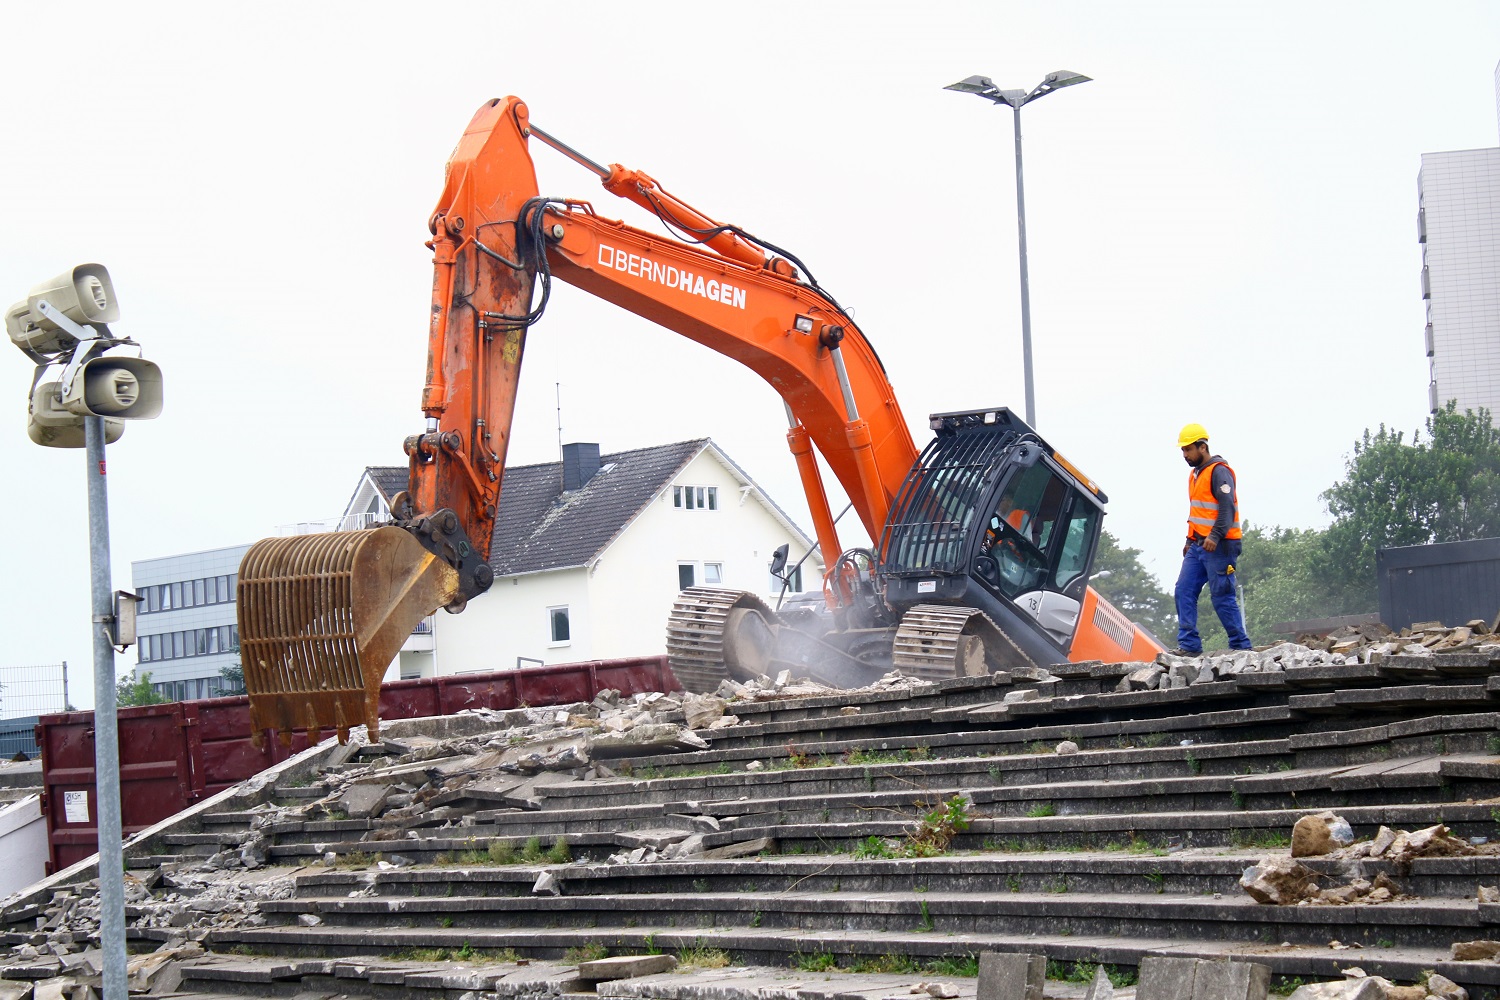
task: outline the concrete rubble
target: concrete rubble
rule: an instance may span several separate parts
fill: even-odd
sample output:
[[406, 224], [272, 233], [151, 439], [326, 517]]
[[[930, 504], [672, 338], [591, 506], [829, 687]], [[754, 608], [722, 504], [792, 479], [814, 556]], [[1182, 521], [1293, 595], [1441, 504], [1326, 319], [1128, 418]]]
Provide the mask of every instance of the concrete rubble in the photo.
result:
[[1420, 623], [1397, 633], [1378, 623], [1340, 628], [1325, 637], [1308, 635], [1244, 651], [1223, 650], [1194, 657], [1161, 653], [1153, 663], [1142, 663], [1122, 677], [1116, 690], [1127, 691], [1183, 688], [1248, 673], [1273, 673], [1290, 669], [1342, 666], [1352, 664], [1378, 664], [1386, 655], [1429, 656], [1441, 652], [1467, 652], [1500, 657], [1500, 636], [1493, 635], [1489, 623], [1476, 619], [1463, 626], [1449, 628], [1436, 623]]
[[[918, 801], [925, 810], [962, 791], [965, 828], [972, 819], [978, 829], [969, 838], [984, 850], [965, 847], [940, 862], [958, 869], [970, 862], [965, 854], [1021, 855], [1002, 875], [989, 871], [972, 876], [1012, 893], [1049, 893], [1046, 905], [1072, 907], [1065, 879], [1041, 880], [1041, 862], [1029, 854], [1047, 851], [1021, 837], [1088, 834], [1066, 861], [1068, 878], [1099, 878], [1092, 867], [1134, 869], [1167, 858], [1145, 874], [1157, 887], [1151, 906], [1176, 905], [1184, 923], [1221, 917], [1197, 896], [1232, 896], [1235, 877], [1255, 902], [1275, 906], [1350, 906], [1398, 902], [1423, 907], [1439, 894], [1414, 860], [1500, 854], [1500, 843], [1485, 846], [1474, 816], [1434, 810], [1399, 812], [1400, 801], [1376, 817], [1361, 803], [1325, 796], [1317, 807], [1296, 806], [1304, 787], [1322, 794], [1318, 770], [1364, 766], [1362, 757], [1335, 751], [1332, 738], [1299, 756], [1274, 733], [1247, 742], [1257, 766], [1226, 755], [1215, 746], [1217, 726], [1282, 726], [1286, 710], [1261, 693], [1279, 683], [1297, 689], [1326, 675], [1200, 686], [1241, 675], [1368, 664], [1376, 668], [1385, 656], [1402, 657], [1384, 669], [1329, 670], [1330, 686], [1346, 677], [1394, 677], [1411, 668], [1409, 657], [1474, 652], [1500, 660], [1500, 644], [1482, 621], [1451, 630], [1424, 626], [1397, 635], [1374, 625], [1257, 649], [1189, 658], [1163, 655], [1154, 662], [1114, 665], [1084, 678], [1077, 665], [1053, 666], [1056, 675], [1025, 678], [1036, 686], [1010, 687], [1010, 681], [949, 687], [894, 672], [854, 693], [794, 678], [787, 672], [749, 682], [725, 681], [712, 694], [650, 693], [624, 697], [607, 690], [589, 702], [508, 711], [475, 710], [446, 718], [435, 726], [390, 731], [382, 744], [370, 745], [357, 729], [349, 746], [322, 760], [320, 772], [270, 779], [281, 794], [235, 807], [244, 837], [218, 838], [196, 828], [174, 845], [182, 848], [174, 857], [142, 876], [126, 875], [129, 927], [167, 941], [156, 952], [131, 957], [132, 992], [159, 994], [175, 990], [184, 968], [238, 933], [253, 940], [281, 927], [308, 939], [329, 940], [381, 917], [395, 934], [453, 929], [453, 917], [433, 916], [429, 924], [395, 923], [405, 892], [391, 892], [397, 884], [421, 898], [435, 881], [430, 867], [487, 865], [482, 855], [529, 839], [564, 849], [556, 856], [525, 855], [527, 866], [486, 883], [469, 903], [474, 913], [500, 912], [490, 899], [524, 899], [538, 913], [562, 913], [588, 894], [586, 879], [601, 883], [677, 879], [705, 899], [760, 891], [773, 875], [737, 876], [732, 888], [708, 880], [729, 879], [727, 859], [765, 865], [787, 881], [785, 892], [806, 893], [809, 907], [841, 891], [834, 877], [831, 888], [815, 888], [823, 869], [790, 869], [818, 830], [830, 828], [852, 859], [880, 877], [898, 843], [889, 827]], [[97, 994], [96, 885], [80, 881], [55, 890], [37, 913], [34, 931], [28, 913], [24, 940], [7, 954], [0, 950], [0, 968], [24, 968], [35, 985], [32, 996], [70, 997]], [[1409, 742], [1396, 747], [1397, 759], [1431, 754], [1432, 741], [1442, 740], [1443, 770], [1413, 771], [1437, 788], [1439, 780], [1492, 780], [1494, 746], [1485, 741], [1500, 723], [1500, 711], [1417, 726], [1396, 720], [1379, 737], [1351, 727], [1356, 738], [1387, 754], [1398, 737]], [[1036, 718], [1035, 735], [981, 756], [955, 740], [930, 751], [943, 734], [920, 729], [915, 734], [896, 729], [902, 711], [925, 712], [924, 720], [986, 712], [997, 697], [1015, 715]], [[1294, 817], [1289, 847], [1258, 858], [1264, 843], [1285, 843], [1280, 835], [1293, 816], [1251, 829], [1277, 835], [1236, 845], [1246, 853], [1220, 858], [1190, 839], [1184, 851], [1181, 829], [1200, 830], [1208, 844], [1222, 843], [1214, 823], [1234, 824], [1191, 799], [1233, 801], [1240, 810], [1240, 788], [1271, 803], [1261, 809], [1289, 809], [1272, 797], [1289, 793]], [[1349, 969], [1343, 981], [1303, 986], [1295, 995], [1305, 1000], [1468, 1000], [1463, 988], [1436, 972], [1417, 987]], [[1185, 801], [1140, 815], [1172, 818], [1157, 826], [1167, 834], [1139, 841], [1134, 827], [1117, 824], [1114, 802], [1092, 791], [1097, 771], [1116, 757], [1143, 768], [1128, 796], [1161, 799], [1179, 795]], [[1241, 699], [1181, 709], [1181, 717], [1148, 715], [1137, 722], [1085, 716], [1092, 709], [1066, 700], [1085, 697], [1135, 704], [1180, 705], [1201, 699]], [[868, 996], [884, 1000], [901, 995], [953, 1000], [971, 995], [972, 984], [930, 978], [955, 974], [923, 967], [903, 987], [882, 986]], [[1444, 958], [1452, 941], [1452, 962], [1500, 964], [1500, 942], [1486, 937], [1483, 926], [1444, 939], [1436, 947]], [[935, 916], [963, 933], [954, 901], [940, 889], [912, 900], [908, 924], [930, 933]], [[1348, 932], [1349, 922], [1378, 919], [1393, 925], [1406, 911], [1399, 906], [1362, 914], [1321, 912], [1302, 918], [1320, 924], [1342, 920], [1339, 936], [1354, 943], [1327, 942], [1328, 952], [1371, 947]], [[671, 956], [616, 956], [593, 964], [598, 975], [659, 975]], [[1150, 1000], [1142, 965], [1141, 992], [1116, 992], [1103, 965], [1088, 974], [1087, 997]], [[1040, 955], [1018, 955], [1017, 985], [1040, 992], [1045, 970], [1031, 968]], [[1264, 976], [1236, 980], [1232, 996], [1264, 996]], [[1465, 835], [1457, 836], [1443, 823], [1415, 830], [1378, 826], [1379, 821], [1416, 826], [1442, 815]], [[301, 913], [297, 880], [326, 888]], [[1119, 691], [1170, 691], [1183, 686], [1192, 692], [1126, 697], [1107, 694], [1118, 678]], [[1221, 974], [1227, 963], [1199, 962], [1192, 981]], [[1500, 904], [1500, 888], [1478, 885], [1476, 904]], [[990, 751], [1002, 744], [976, 724], [974, 745]], [[1358, 952], [1371, 970], [1399, 977], [1372, 952]], [[674, 872], [669, 861], [713, 861], [699, 872]], [[1473, 881], [1459, 886], [1458, 898], [1476, 906]], [[840, 773], [858, 759], [843, 755], [867, 753], [862, 773]], [[1351, 823], [1323, 803], [1345, 810], [1363, 834], [1378, 830], [1358, 841]], [[569, 865], [567, 837], [588, 854]], [[1202, 891], [1201, 879], [1221, 878], [1223, 893]], [[666, 935], [678, 928], [677, 900], [668, 913]], [[1469, 798], [1463, 808], [1486, 808], [1498, 799]], [[668, 1000], [703, 1000], [708, 994], [663, 994]], [[477, 976], [474, 997], [485, 993], [495, 982]], [[866, 736], [860, 729], [891, 726], [892, 735]], [[1474, 871], [1493, 882], [1494, 858]], [[582, 965], [571, 973], [574, 981], [609, 981], [591, 979]], [[1462, 968], [1438, 966], [1472, 987]], [[984, 969], [994, 965], [981, 955], [979, 993], [984, 993]], [[611, 809], [634, 810], [621, 822]], [[1085, 802], [1075, 814], [1062, 801]], [[1114, 837], [1129, 837], [1129, 856]], [[1260, 913], [1267, 921], [1297, 918]], [[1081, 978], [1070, 999], [1084, 995]], [[1098, 687], [1078, 695], [1086, 680]], [[906, 696], [922, 708], [905, 709]], [[683, 940], [667, 945], [689, 951]]]
[[[1275, 905], [1320, 905], [1373, 904], [1410, 898], [1385, 871], [1377, 872], [1373, 880], [1350, 876], [1358, 862], [1367, 860], [1392, 863], [1398, 871], [1408, 868], [1414, 858], [1459, 856], [1479, 853], [1478, 847], [1452, 835], [1442, 823], [1415, 832], [1395, 831], [1382, 825], [1373, 838], [1354, 844], [1352, 830], [1346, 820], [1331, 811], [1301, 817], [1294, 826], [1290, 856], [1270, 855], [1244, 870], [1239, 885], [1259, 903]], [[1342, 863], [1347, 882], [1331, 888], [1322, 888], [1317, 880], [1331, 878], [1298, 862], [1300, 857], [1314, 857]], [[1486, 887], [1480, 886], [1480, 900], [1484, 901]]]

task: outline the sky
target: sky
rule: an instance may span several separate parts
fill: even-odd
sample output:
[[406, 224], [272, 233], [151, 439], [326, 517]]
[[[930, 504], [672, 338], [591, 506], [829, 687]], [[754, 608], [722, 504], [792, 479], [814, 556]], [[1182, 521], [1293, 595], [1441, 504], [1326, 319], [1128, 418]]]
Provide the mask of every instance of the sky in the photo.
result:
[[[129, 590], [131, 561], [255, 541], [284, 524], [340, 514], [366, 465], [402, 464], [401, 439], [419, 429], [431, 276], [426, 223], [442, 187], [444, 162], [475, 109], [492, 97], [521, 95], [535, 123], [599, 161], [642, 169], [691, 205], [795, 252], [853, 315], [882, 358], [919, 444], [931, 412], [1023, 403], [1011, 111], [942, 87], [975, 73], [1024, 90], [1059, 68], [1094, 78], [1024, 109], [1025, 175], [1038, 429], [1110, 495], [1108, 527], [1166, 582], [1175, 579], [1185, 505], [1178, 427], [1200, 421], [1238, 473], [1243, 516], [1254, 524], [1318, 528], [1329, 519], [1320, 500], [1366, 427], [1417, 428], [1427, 415], [1416, 183], [1422, 152], [1496, 146], [1500, 7], [1478, 2], [1010, 2], [514, 3], [4, 4], [0, 15], [9, 43], [0, 67], [0, 306], [77, 262], [109, 266], [123, 314], [113, 331], [134, 337], [164, 372], [167, 402], [159, 420], [133, 423], [107, 454], [114, 586]], [[709, 435], [808, 528], [778, 396], [733, 362], [560, 282], [527, 348], [508, 464], [556, 460], [559, 393], [563, 437], [614, 451]], [[12, 512], [0, 537], [0, 669], [69, 661], [75, 704], [91, 705], [85, 455], [31, 445], [25, 430], [31, 362], [0, 344], [0, 456]], [[655, 229], [654, 222], [561, 156], [533, 146], [542, 194], [590, 199], [599, 213]]]

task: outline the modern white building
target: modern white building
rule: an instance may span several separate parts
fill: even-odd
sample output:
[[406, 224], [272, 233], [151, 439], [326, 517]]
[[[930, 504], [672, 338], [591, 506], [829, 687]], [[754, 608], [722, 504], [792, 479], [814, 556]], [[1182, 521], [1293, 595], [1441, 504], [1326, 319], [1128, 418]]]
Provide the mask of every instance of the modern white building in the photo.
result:
[[[440, 612], [432, 618], [431, 652], [402, 651], [401, 677], [448, 675], [544, 664], [664, 653], [667, 616], [678, 591], [692, 585], [719, 585], [769, 596], [773, 604], [782, 584], [769, 576], [768, 565], [777, 546], [788, 544], [793, 563], [813, 548], [813, 541], [710, 439], [702, 439], [602, 455], [597, 444], [567, 444], [561, 462], [506, 468], [491, 553], [495, 584], [457, 616]], [[353, 527], [388, 518], [388, 501], [407, 486], [407, 468], [367, 468], [341, 522]], [[792, 581], [793, 589], [820, 584], [824, 566], [815, 553]]]
[[[1455, 400], [1459, 411], [1484, 408], [1500, 418], [1500, 147], [1423, 154], [1419, 178], [1418, 232], [1423, 254], [1421, 285], [1426, 307], [1426, 351], [1430, 366], [1429, 409], [1436, 410]], [[1497, 106], [1500, 110], [1500, 68], [1496, 68]]]
[[238, 567], [248, 545], [236, 546], [131, 562], [133, 591], [144, 600], [138, 609], [137, 676], [148, 671], [155, 689], [170, 701], [215, 697], [220, 693], [223, 668], [239, 665], [239, 644], [235, 598]]

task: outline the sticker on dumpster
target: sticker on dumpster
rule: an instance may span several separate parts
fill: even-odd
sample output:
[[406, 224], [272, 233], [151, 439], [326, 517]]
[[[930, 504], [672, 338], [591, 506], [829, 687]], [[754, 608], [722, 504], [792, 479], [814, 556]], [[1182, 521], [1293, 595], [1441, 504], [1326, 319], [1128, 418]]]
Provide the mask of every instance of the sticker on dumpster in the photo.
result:
[[65, 791], [64, 796], [65, 823], [88, 823], [90, 820], [87, 791]]

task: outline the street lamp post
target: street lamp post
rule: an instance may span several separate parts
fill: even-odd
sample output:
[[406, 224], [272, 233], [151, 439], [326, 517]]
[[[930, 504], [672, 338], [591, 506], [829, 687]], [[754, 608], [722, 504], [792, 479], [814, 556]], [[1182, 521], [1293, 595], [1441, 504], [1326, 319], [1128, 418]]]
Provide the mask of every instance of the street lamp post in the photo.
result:
[[1026, 422], [1034, 428], [1036, 424], [1030, 320], [1029, 281], [1025, 219], [1020, 110], [1026, 104], [1063, 87], [1091, 81], [1089, 77], [1067, 71], [1057, 71], [1047, 75], [1042, 82], [1029, 92], [1021, 90], [1001, 90], [987, 76], [971, 76], [944, 89], [976, 94], [995, 103], [1010, 107], [1013, 111], [1017, 213], [1018, 221], [1020, 284]]

